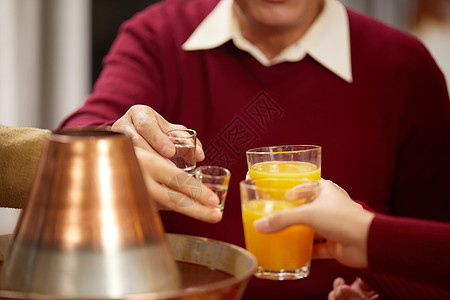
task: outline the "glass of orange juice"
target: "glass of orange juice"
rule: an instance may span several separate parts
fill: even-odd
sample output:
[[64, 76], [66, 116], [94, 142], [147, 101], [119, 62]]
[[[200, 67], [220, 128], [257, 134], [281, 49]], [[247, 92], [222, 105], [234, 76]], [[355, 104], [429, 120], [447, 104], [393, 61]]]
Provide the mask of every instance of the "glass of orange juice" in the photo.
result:
[[[316, 145], [282, 145], [280, 146], [273, 146], [263, 147], [247, 150], [246, 154], [250, 179], [254, 179], [273, 178], [273, 180], [256, 182], [259, 186], [269, 188], [277, 188], [280, 194], [276, 195], [274, 190], [271, 195], [279, 200], [284, 199], [284, 191], [299, 184], [299, 180], [301, 181], [306, 179], [313, 180], [320, 180], [321, 176], [321, 147]], [[301, 272], [296, 268], [291, 278], [287, 275], [283, 275], [283, 279], [294, 279], [306, 277], [309, 273], [309, 259], [308, 264]], [[313, 233], [311, 229], [304, 227], [301, 231], [298, 226], [296, 230], [291, 230], [294, 239], [294, 231], [300, 236], [308, 236], [308, 239], [302, 239], [306, 245], [310, 246], [309, 236], [305, 232]], [[264, 210], [266, 215], [268, 213], [266, 208], [259, 208], [259, 216], [262, 216], [260, 211]], [[296, 274], [300, 272], [301, 275]]]
[[288, 186], [292, 185], [287, 178], [307, 178], [318, 181], [321, 177], [321, 147], [314, 145], [284, 145], [282, 146], [274, 146], [251, 149], [246, 151], [249, 174], [250, 178], [254, 179], [272, 177], [278, 178]]
[[286, 193], [291, 188], [277, 178], [246, 179], [240, 183], [242, 214], [246, 248], [257, 257], [258, 267], [255, 277], [274, 280], [291, 280], [303, 278], [309, 276], [314, 233], [312, 229], [303, 225], [295, 225], [275, 233], [260, 233], [253, 225], [255, 220], [281, 210], [296, 208], [317, 195], [320, 183], [307, 178], [287, 178], [293, 187], [306, 182], [310, 184], [297, 186], [295, 195], [299, 196], [294, 199], [285, 197]]

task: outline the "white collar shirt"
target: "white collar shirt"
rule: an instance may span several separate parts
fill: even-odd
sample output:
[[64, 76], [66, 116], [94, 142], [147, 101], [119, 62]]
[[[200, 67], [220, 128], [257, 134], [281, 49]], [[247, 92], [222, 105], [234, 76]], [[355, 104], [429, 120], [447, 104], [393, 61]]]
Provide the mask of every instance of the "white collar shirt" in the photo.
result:
[[348, 14], [344, 6], [337, 0], [325, 0], [323, 9], [316, 19], [302, 37], [295, 43], [287, 47], [279, 54], [275, 57], [269, 60], [259, 49], [242, 36], [239, 26], [233, 11], [233, 0], [221, 0], [205, 19], [198, 26], [182, 46], [183, 50], [188, 51], [203, 50], [216, 48], [231, 40], [237, 48], [247, 52], [251, 55], [264, 66], [270, 66], [285, 62], [296, 62], [300, 61], [308, 54], [326, 68], [341, 78], [350, 83], [352, 82], [352, 69], [351, 64], [350, 41]]

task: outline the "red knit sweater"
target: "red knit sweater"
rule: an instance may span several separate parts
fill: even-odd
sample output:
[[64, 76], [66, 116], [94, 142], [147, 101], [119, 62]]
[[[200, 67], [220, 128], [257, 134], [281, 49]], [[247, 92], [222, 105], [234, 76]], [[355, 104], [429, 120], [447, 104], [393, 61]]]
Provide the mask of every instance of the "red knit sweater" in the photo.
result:
[[367, 283], [371, 285], [379, 294], [382, 299], [409, 299], [413, 300], [420, 299], [450, 299], [450, 261], [448, 257], [450, 249], [450, 223], [389, 216], [382, 214], [376, 214], [370, 227], [368, 242], [368, 256], [370, 273], [366, 270], [360, 270], [358, 275]]
[[[238, 49], [230, 42], [212, 50], [185, 52], [180, 47], [218, 0], [168, 0], [153, 5], [125, 23], [104, 62], [104, 68], [91, 95], [83, 106], [60, 125], [66, 127], [85, 125], [110, 125], [135, 104], [148, 104], [172, 123], [178, 123], [197, 130], [206, 154], [205, 163], [226, 166], [232, 173], [223, 221], [212, 226], [171, 212], [161, 214], [166, 231], [204, 236], [244, 246], [238, 184], [246, 175], [245, 150], [259, 146], [290, 144], [314, 144], [323, 146], [322, 176], [335, 182], [347, 190], [353, 198], [361, 199], [378, 212], [449, 221], [450, 176], [450, 112], [448, 96], [443, 76], [425, 48], [414, 38], [349, 10], [353, 76], [354, 82], [350, 84], [341, 79], [308, 56], [300, 62], [264, 67], [248, 54]], [[330, 261], [314, 261], [309, 278], [291, 282], [280, 282], [252, 279], [246, 291], [245, 299], [325, 299], [335, 276], [353, 277], [347, 270]]]

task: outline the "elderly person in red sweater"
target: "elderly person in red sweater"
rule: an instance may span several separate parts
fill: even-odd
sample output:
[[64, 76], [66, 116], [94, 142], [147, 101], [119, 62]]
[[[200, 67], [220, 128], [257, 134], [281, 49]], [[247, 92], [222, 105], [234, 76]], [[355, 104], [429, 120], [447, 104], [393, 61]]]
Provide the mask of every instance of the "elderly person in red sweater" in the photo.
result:
[[[197, 160], [229, 168], [232, 174], [223, 221], [212, 225], [168, 212], [161, 214], [166, 231], [210, 237], [243, 246], [244, 242], [237, 182], [244, 178], [247, 170], [245, 150], [260, 146], [291, 144], [312, 144], [323, 146], [322, 175], [336, 182], [357, 199], [362, 199], [377, 212], [401, 216], [449, 221], [450, 143], [450, 105], [444, 77], [426, 48], [413, 37], [346, 8], [337, 0], [166, 0], [150, 6], [123, 24], [116, 40], [104, 60], [104, 69], [84, 105], [61, 123], [62, 127], [93, 125], [112, 125], [113, 129], [131, 135], [137, 146], [165, 157], [171, 157], [176, 150], [164, 134], [169, 129], [185, 126], [196, 130], [204, 146], [197, 153]], [[251, 279], [243, 299], [325, 299], [334, 279], [340, 275], [347, 281], [355, 279], [354, 273], [331, 260], [313, 261], [310, 277], [297, 281], [272, 281]]]

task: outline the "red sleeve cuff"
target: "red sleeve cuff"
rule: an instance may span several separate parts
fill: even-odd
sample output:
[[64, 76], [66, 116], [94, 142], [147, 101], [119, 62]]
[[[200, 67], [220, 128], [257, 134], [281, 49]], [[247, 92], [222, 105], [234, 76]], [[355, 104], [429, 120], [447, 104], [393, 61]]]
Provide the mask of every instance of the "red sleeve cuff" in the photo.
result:
[[359, 204], [363, 206], [362, 207], [366, 210], [373, 212], [376, 212], [366, 204], [364, 202], [357, 200], [355, 200], [353, 201]]
[[383, 272], [400, 277], [421, 282], [443, 288], [448, 287], [448, 278], [450, 278], [450, 261], [448, 258], [450, 247], [450, 223], [439, 222], [433, 221], [387, 215], [376, 213], [371, 225], [368, 238], [368, 252], [369, 268], [374, 271]]

